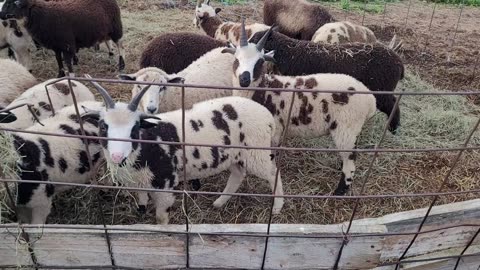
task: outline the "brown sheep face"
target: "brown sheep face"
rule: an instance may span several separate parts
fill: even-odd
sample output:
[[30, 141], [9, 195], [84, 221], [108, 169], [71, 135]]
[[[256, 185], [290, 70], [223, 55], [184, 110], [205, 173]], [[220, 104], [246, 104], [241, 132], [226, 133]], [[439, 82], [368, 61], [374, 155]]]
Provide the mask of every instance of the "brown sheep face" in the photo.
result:
[[215, 9], [207, 3], [207, 4], [204, 3], [199, 6], [198, 4], [195, 9], [195, 14], [193, 22], [195, 27], [200, 28], [200, 25], [201, 21], [211, 17], [215, 17], [221, 10], [221, 8], [215, 8]]

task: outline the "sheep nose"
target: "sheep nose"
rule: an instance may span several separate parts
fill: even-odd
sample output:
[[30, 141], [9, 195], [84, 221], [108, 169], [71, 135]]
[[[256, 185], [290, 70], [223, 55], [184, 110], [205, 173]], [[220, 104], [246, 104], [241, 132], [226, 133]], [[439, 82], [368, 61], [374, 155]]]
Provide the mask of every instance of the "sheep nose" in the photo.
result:
[[156, 109], [158, 108], [149, 106], [148, 108], [147, 106], [147, 111], [152, 114], [153, 114], [158, 110]]
[[112, 153], [111, 156], [112, 161], [117, 164], [118, 164], [122, 163], [125, 158], [124, 157], [122, 153]]
[[249, 86], [251, 81], [250, 80], [250, 72], [246, 71], [239, 75], [239, 82], [241, 87], [247, 87]]

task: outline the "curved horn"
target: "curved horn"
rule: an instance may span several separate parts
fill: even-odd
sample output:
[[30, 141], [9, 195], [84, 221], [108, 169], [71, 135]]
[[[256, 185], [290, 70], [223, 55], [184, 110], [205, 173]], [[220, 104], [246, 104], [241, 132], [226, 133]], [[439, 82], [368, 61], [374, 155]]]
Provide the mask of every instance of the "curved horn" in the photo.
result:
[[258, 42], [256, 46], [257, 50], [260, 51], [264, 48], [266, 42], [273, 30], [274, 26], [272, 26], [264, 35]]
[[144, 95], [148, 90], [151, 86], [152, 85], [149, 85], [145, 87], [135, 96], [134, 96], [130, 103], [129, 102], [128, 109], [131, 110], [133, 112], [135, 112], [137, 109], [141, 100]]
[[245, 27], [245, 20], [246, 19], [242, 18], [241, 27], [240, 45], [240, 47], [243, 47], [248, 46], [248, 40]]
[[[105, 89], [99, 84], [97, 82], [91, 81], [91, 83], [97, 90], [101, 95], [105, 102], [107, 109], [112, 109], [115, 107], [115, 103], [109, 94], [106, 89]], [[92, 78], [89, 74], [85, 74], [85, 78], [92, 79]]]

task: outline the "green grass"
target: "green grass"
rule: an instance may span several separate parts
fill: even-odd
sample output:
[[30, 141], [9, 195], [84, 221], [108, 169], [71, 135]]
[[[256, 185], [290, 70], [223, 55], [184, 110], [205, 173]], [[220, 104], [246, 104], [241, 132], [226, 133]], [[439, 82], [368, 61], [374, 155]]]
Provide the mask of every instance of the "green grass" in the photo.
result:
[[480, 0], [426, 0], [429, 2], [434, 2], [444, 4], [456, 5], [460, 5], [462, 4], [468, 6], [480, 6]]
[[326, 2], [330, 5], [348, 11], [354, 11], [361, 12], [365, 11], [369, 13], [382, 13], [384, 10], [385, 2], [395, 2], [399, 0], [385, 0], [387, 1], [381, 0], [312, 0], [315, 2]]

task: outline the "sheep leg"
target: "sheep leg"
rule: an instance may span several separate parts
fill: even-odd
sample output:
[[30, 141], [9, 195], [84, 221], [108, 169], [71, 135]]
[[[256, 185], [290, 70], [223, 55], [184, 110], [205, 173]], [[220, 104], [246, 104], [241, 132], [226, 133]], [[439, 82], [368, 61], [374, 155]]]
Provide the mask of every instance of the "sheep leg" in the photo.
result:
[[[351, 185], [355, 170], [355, 166], [354, 162], [356, 158], [355, 152], [341, 152], [339, 154], [342, 160], [342, 173], [341, 178], [337, 187], [335, 191], [334, 190], [334, 195], [345, 195], [349, 189]], [[359, 127], [357, 131], [355, 128], [350, 127], [350, 129], [346, 130], [339, 127], [331, 132], [334, 141], [337, 149], [343, 149], [347, 150], [355, 148], [355, 144], [357, 137], [361, 130], [362, 125], [358, 125]]]
[[119, 54], [119, 61], [118, 65], [119, 71], [123, 71], [125, 67], [125, 54], [122, 40], [119, 40], [114, 43], [116, 44]]
[[108, 52], [109, 56], [113, 56], [114, 55], [113, 50], [111, 44], [112, 43], [108, 40], [104, 42], [106, 43], [105, 44], [108, 50]]
[[397, 98], [392, 95], [375, 95], [376, 99], [377, 107], [381, 112], [385, 113], [388, 117], [393, 113], [394, 113], [392, 120], [390, 123], [389, 127], [389, 131], [393, 134], [395, 134], [397, 129], [400, 125], [400, 110], [398, 107], [397, 110], [393, 112], [393, 110], [395, 105], [396, 99]]
[[145, 214], [146, 212], [146, 206], [148, 203], [148, 193], [146, 192], [137, 192], [138, 203], [138, 207], [137, 211], [141, 214]]
[[75, 57], [75, 53], [64, 51], [64, 56], [68, 71], [69, 75], [71, 75], [72, 76], [74, 72], [73, 71], [73, 64], [72, 66], [74, 55]]
[[[237, 191], [246, 175], [246, 169], [238, 163], [237, 164], [233, 164], [229, 169], [231, 173], [227, 182], [227, 184], [224, 190], [223, 189], [223, 193], [234, 193]], [[213, 204], [214, 207], [219, 208], [223, 206], [231, 197], [230, 195], [221, 195]]]
[[156, 209], [156, 220], [158, 224], [166, 225], [169, 221], [169, 215], [168, 213], [170, 208], [173, 204], [175, 200], [174, 195], [171, 193], [165, 193], [155, 192], [150, 194], [154, 202]]
[[56, 59], [59, 69], [58, 78], [63, 77], [65, 76], [64, 67], [62, 57], [61, 51], [55, 51], [55, 55]]
[[[275, 156], [271, 157], [273, 154], [268, 156], [266, 151], [258, 151], [259, 154], [265, 155], [264, 158], [265, 162], [260, 164], [264, 166], [257, 166], [257, 170], [254, 173], [257, 177], [268, 180], [269, 184], [274, 195], [279, 196], [283, 196], [283, 186], [282, 181], [281, 174], [282, 173], [278, 172], [278, 180], [276, 177], [277, 171], [277, 167], [275, 163]], [[273, 214], [279, 214], [283, 207], [284, 201], [284, 197], [275, 197], [273, 207]], [[269, 170], [265, 168], [272, 168]], [[274, 188], [276, 184], [276, 189]]]

